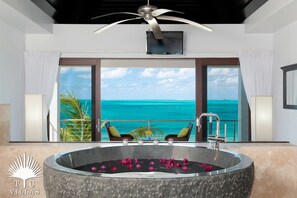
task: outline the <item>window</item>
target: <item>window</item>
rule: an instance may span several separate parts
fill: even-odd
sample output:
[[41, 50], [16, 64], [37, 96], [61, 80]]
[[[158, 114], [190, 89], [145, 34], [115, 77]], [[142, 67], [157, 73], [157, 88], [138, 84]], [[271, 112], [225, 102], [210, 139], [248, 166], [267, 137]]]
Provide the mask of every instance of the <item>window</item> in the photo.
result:
[[92, 137], [91, 129], [92, 107], [92, 96], [91, 92], [92, 88], [91, 71], [91, 66], [60, 66], [59, 85], [59, 90], [60, 112], [60, 141], [91, 141]]
[[[234, 142], [238, 140], [238, 98], [239, 90], [238, 92], [239, 72], [239, 67], [224, 66], [208, 66], [207, 69], [207, 112], [217, 113], [220, 117], [220, 136], [225, 136], [224, 132], [226, 131], [227, 141], [232, 141]], [[216, 125], [213, 121], [212, 126], [208, 125], [208, 135], [215, 135], [215, 131], [213, 131]]]
[[[239, 60], [236, 58], [206, 58], [204, 59], [196, 59], [196, 82], [197, 86], [196, 93], [196, 97], [197, 103], [196, 108], [197, 116], [204, 112], [208, 112], [217, 113], [222, 121], [220, 124], [220, 133], [222, 137], [226, 127], [227, 141], [249, 141], [250, 134], [249, 123], [249, 109], [239, 70]], [[197, 141], [207, 141], [207, 139], [210, 134], [215, 135], [214, 124], [209, 124], [205, 118], [202, 122], [202, 132], [197, 134]]]
[[[112, 68], [102, 67], [101, 72], [101, 112], [102, 122], [110, 121], [121, 133], [129, 133], [133, 135], [136, 140], [139, 138], [147, 139], [156, 137], [160, 140], [164, 140], [165, 136], [169, 134], [177, 134], [182, 128], [187, 126], [189, 122], [194, 122], [195, 118], [195, 70], [193, 64], [192, 68], [163, 68], [159, 67], [149, 68], [132, 68], [122, 67]], [[102, 141], [109, 141], [105, 127], [102, 130]], [[195, 141], [195, 132], [193, 130], [189, 140]], [[152, 135], [144, 133], [148, 130], [152, 131]]]
[[[218, 113], [222, 120], [220, 129], [222, 136], [226, 125], [228, 141], [249, 141], [249, 110], [240, 75], [238, 58], [198, 59], [192, 59], [187, 66], [176, 65], [169, 67], [170, 59], [150, 60], [151, 65], [144, 64], [145, 60], [139, 59], [137, 65], [132, 60], [117, 60], [119, 66], [105, 66], [108, 61], [104, 60], [101, 68], [99, 59], [72, 59], [62, 58], [59, 79], [59, 91], [56, 98], [60, 101], [57, 115], [60, 119], [57, 128], [58, 140], [65, 141], [109, 141], [103, 122], [110, 121], [122, 133], [131, 133], [137, 138], [149, 138], [145, 132], [151, 130], [162, 141], [167, 134], [176, 134], [190, 122], [194, 123], [197, 116], [204, 112]], [[206, 120], [202, 120], [202, 132], [198, 133], [194, 126], [189, 141], [206, 141], [211, 128]], [[180, 59], [181, 63], [189, 59]], [[166, 67], [162, 66], [162, 62], [166, 62]], [[76, 106], [76, 112], [72, 109]], [[130, 66], [126, 66], [129, 62]]]
[[[100, 103], [96, 102], [96, 98], [100, 98], [100, 92], [95, 90], [100, 90], [100, 59], [90, 58], [60, 58], [60, 69], [58, 81], [54, 96], [52, 100], [49, 127], [50, 141], [91, 141], [100, 140], [100, 134], [98, 131], [98, 123], [100, 112]], [[58, 113], [51, 113], [56, 112]]]

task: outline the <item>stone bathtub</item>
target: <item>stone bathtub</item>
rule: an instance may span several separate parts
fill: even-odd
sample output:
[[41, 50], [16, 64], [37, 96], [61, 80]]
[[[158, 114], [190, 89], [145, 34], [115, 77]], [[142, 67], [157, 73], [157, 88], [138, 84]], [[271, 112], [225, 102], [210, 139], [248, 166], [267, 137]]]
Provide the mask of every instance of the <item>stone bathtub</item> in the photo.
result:
[[[99, 197], [166, 197], [239, 197], [241, 198], [249, 197], [252, 189], [254, 178], [254, 165], [252, 160], [248, 157], [242, 154], [223, 150], [214, 150], [203, 147], [197, 147], [182, 145], [131, 145], [125, 146], [120, 145], [116, 146], [97, 147], [61, 153], [48, 157], [44, 162], [44, 187], [48, 198], [68, 198], [80, 197], [84, 198]], [[127, 157], [134, 159], [150, 159], [173, 158], [179, 160], [187, 159], [194, 162], [201, 162], [221, 167], [222, 169], [208, 172], [190, 173], [185, 173], [179, 174], [156, 171], [144, 172], [116, 173], [112, 174], [106, 173], [90, 172], [74, 169], [91, 163], [123, 159]]]

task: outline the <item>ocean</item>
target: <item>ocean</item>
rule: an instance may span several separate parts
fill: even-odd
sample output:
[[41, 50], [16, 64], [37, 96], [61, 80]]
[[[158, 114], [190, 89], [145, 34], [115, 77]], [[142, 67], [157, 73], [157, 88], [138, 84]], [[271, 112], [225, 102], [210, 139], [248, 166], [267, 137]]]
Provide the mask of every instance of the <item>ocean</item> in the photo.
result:
[[[168, 134], [177, 134], [182, 128], [187, 126], [190, 120], [195, 124], [195, 100], [103, 100], [101, 103], [101, 117], [103, 122], [107, 120], [122, 133], [127, 133], [136, 128], [143, 126], [147, 126], [148, 124], [147, 120], [151, 120], [150, 125], [151, 127], [160, 129], [164, 133], [162, 139]], [[238, 103], [238, 100], [208, 100], [207, 108], [209, 109], [206, 111], [218, 114], [221, 120], [220, 130], [222, 135], [224, 134], [224, 125], [227, 124], [227, 133], [228, 141], [233, 141], [234, 137], [234, 130], [235, 132], [235, 141], [237, 137]], [[82, 105], [87, 108], [88, 115], [91, 115], [91, 100], [80, 100]], [[109, 139], [105, 127], [102, 127], [102, 141], [109, 141]], [[190, 141], [195, 141], [195, 130], [193, 129], [190, 137]], [[215, 132], [215, 124], [213, 127], [213, 135]], [[62, 114], [61, 119], [65, 118]], [[120, 121], [112, 121], [114, 120], [122, 120]], [[172, 120], [174, 122], [168, 122]], [[236, 121], [234, 125], [234, 121]]]

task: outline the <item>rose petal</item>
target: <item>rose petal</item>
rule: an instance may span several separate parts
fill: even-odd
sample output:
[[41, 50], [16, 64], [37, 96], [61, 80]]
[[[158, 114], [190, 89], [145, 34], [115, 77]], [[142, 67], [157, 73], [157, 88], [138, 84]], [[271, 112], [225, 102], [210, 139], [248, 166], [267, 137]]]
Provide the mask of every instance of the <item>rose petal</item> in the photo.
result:
[[140, 169], [141, 167], [140, 163], [139, 165], [138, 163], [136, 166], [137, 169]]
[[187, 171], [188, 169], [188, 167], [187, 166], [183, 166], [182, 169], [183, 171]]
[[111, 171], [113, 172], [117, 171], [117, 167], [112, 167]]
[[133, 169], [133, 165], [131, 164], [130, 164], [126, 167], [130, 170]]
[[206, 165], [204, 168], [204, 170], [208, 172], [208, 171], [212, 171], [212, 166], [210, 165]]

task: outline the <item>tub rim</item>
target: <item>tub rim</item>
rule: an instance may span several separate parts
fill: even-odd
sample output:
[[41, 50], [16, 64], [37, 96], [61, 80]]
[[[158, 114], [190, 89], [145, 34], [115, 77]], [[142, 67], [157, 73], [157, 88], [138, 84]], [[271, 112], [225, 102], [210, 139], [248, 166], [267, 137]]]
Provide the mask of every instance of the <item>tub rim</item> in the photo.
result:
[[[99, 173], [86, 171], [78, 170], [61, 165], [57, 163], [57, 159], [62, 156], [66, 154], [72, 153], [78, 151], [91, 150], [89, 149], [112, 147], [121, 147], [124, 145], [120, 143], [116, 143], [111, 145], [103, 145], [70, 150], [57, 153], [50, 156], [45, 159], [43, 164], [49, 168], [66, 173], [71, 174], [75, 174], [83, 176], [87, 176], [107, 178], [119, 178], [140, 179], [138, 178], [152, 179], [161, 178], [159, 179], [174, 178], [189, 178], [205, 176], [211, 176], [223, 174], [232, 173], [245, 169], [253, 165], [253, 160], [249, 157], [241, 153], [229, 150], [221, 149], [216, 152], [223, 152], [231, 154], [238, 158], [239, 158], [240, 162], [233, 166], [219, 170], [212, 171], [199, 173], [190, 173], [186, 174], [178, 173], [180, 174], [171, 173], [167, 173], [159, 171], [141, 172], [114, 173]], [[190, 145], [182, 143], [180, 143], [173, 145], [169, 145], [175, 147], [188, 147], [205, 149], [212, 150], [204, 146], [194, 145]], [[149, 146], [154, 145], [151, 143], [146, 143], [140, 146]], [[138, 143], [132, 143], [125, 146], [136, 146]], [[158, 146], [170, 146], [167, 144], [159, 143]]]

